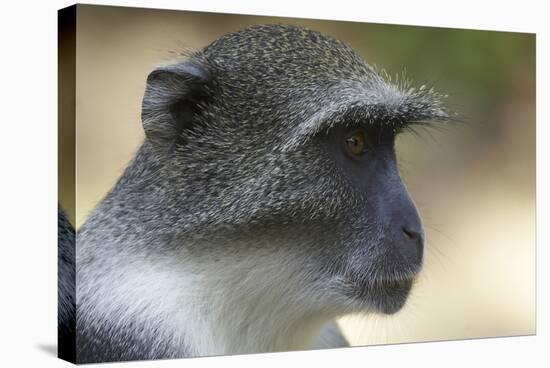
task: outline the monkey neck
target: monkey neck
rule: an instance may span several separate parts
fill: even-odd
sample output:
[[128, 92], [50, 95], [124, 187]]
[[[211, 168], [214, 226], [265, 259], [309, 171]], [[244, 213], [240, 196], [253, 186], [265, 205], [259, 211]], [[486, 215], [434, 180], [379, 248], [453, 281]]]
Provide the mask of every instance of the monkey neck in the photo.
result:
[[[198, 355], [211, 355], [266, 352], [307, 349], [312, 347], [315, 338], [329, 318], [321, 313], [301, 309], [290, 302], [281, 290], [258, 291], [230, 276], [226, 281], [216, 280], [208, 274], [193, 286], [197, 291], [194, 296], [194, 300], [189, 303], [189, 299], [182, 301], [180, 318], [186, 335], [189, 349]], [[256, 279], [255, 288], [266, 280]], [[248, 277], [242, 274], [241, 279]]]
[[[325, 312], [326, 305], [314, 305], [300, 286], [300, 280], [294, 280], [289, 270], [281, 269], [279, 262], [273, 262], [274, 258], [284, 255], [267, 252], [252, 253], [245, 258], [227, 255], [208, 259], [189, 261], [189, 256], [183, 252], [180, 256], [171, 257], [163, 268], [172, 270], [174, 279], [180, 282], [173, 296], [174, 319], [178, 330], [183, 331], [188, 349], [195, 355], [212, 355], [296, 350], [312, 348], [313, 342], [324, 324], [335, 316]], [[298, 267], [291, 264], [293, 260], [286, 261], [288, 267]], [[229, 246], [226, 244], [218, 244], [217, 246]], [[205, 244], [194, 244], [201, 247]]]

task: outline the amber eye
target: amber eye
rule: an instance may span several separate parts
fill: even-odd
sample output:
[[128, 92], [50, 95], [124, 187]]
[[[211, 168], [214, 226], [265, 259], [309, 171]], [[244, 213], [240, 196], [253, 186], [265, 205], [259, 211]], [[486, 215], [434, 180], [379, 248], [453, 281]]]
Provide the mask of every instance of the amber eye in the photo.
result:
[[347, 149], [351, 155], [356, 156], [360, 156], [365, 153], [368, 148], [368, 142], [366, 132], [363, 130], [357, 130], [347, 137], [345, 142]]

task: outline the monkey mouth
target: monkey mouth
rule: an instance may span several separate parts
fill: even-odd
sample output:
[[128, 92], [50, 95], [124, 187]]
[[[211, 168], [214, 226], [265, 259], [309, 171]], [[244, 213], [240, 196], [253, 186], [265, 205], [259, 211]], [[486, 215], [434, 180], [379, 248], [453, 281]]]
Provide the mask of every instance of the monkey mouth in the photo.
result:
[[393, 314], [397, 312], [404, 306], [414, 283], [415, 277], [405, 277], [400, 279], [390, 280], [379, 279], [371, 280], [364, 280], [358, 279], [350, 280], [350, 287], [347, 294], [356, 300], [360, 302], [362, 306], [366, 306], [370, 310], [385, 314]]
[[411, 287], [414, 280], [411, 276], [410, 278], [406, 278], [394, 280], [375, 280], [375, 282], [372, 282], [367, 286], [373, 289], [387, 290], [402, 289], [406, 289]]

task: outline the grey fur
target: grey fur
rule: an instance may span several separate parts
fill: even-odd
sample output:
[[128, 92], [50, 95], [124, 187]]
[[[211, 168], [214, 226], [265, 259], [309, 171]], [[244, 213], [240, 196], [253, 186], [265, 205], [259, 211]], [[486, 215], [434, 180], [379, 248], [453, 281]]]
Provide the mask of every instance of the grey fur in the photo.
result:
[[[285, 25], [258, 25], [222, 37], [183, 63], [157, 69], [149, 76], [143, 103], [142, 119], [147, 138], [120, 179], [79, 230], [77, 237], [77, 362], [96, 362], [294, 349], [312, 346], [321, 328], [335, 317], [354, 311], [382, 311], [389, 314], [401, 309], [411, 285], [403, 282], [419, 271], [420, 264], [407, 262], [382, 245], [388, 242], [386, 215], [377, 210], [373, 199], [345, 177], [338, 163], [328, 157], [319, 137], [332, 127], [360, 123], [389, 126], [396, 132], [411, 124], [448, 118], [438, 93], [390, 83], [343, 43], [314, 31]], [[385, 179], [396, 187], [387, 191], [388, 200], [410, 202], [395, 171], [390, 171]], [[384, 287], [400, 285], [402, 292], [391, 294]], [[218, 324], [221, 332], [207, 328]], [[345, 345], [343, 337], [336, 345]]]

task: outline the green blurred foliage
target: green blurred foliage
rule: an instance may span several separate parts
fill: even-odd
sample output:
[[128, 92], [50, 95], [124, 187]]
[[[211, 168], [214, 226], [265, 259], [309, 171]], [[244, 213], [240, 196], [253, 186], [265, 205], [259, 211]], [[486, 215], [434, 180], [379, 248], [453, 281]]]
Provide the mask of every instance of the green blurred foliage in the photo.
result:
[[478, 109], [492, 106], [508, 92], [507, 87], [519, 76], [534, 82], [535, 44], [535, 36], [531, 34], [439, 28], [352, 23], [343, 23], [351, 36], [350, 43], [364, 55], [370, 55], [370, 61], [382, 66], [390, 72], [397, 72], [405, 68], [408, 75], [418, 82], [449, 88], [448, 92], [452, 100], [457, 99], [462, 103]]

